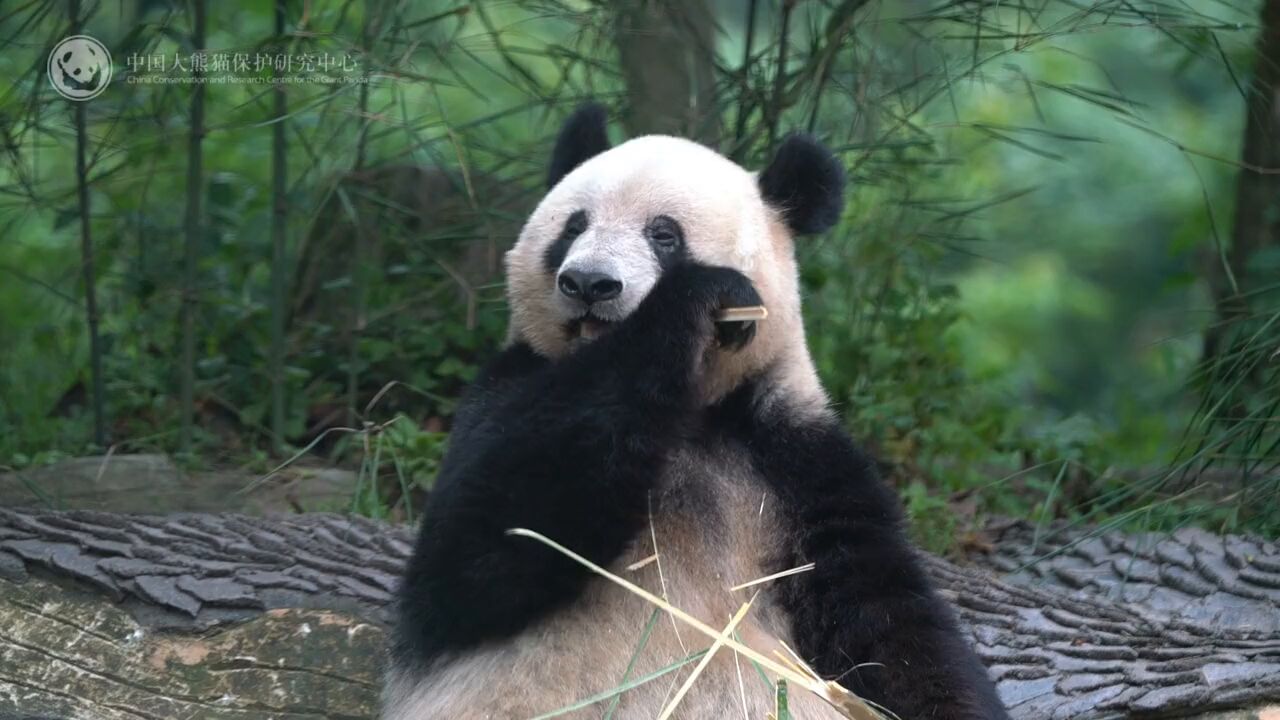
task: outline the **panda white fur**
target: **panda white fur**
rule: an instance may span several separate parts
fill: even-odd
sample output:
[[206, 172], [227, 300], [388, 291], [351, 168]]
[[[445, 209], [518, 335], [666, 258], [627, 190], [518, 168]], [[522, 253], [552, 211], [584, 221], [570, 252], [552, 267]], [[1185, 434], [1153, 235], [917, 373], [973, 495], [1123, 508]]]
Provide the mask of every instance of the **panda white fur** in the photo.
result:
[[[842, 211], [843, 171], [828, 151], [804, 136], [790, 136], [758, 177], [704, 146], [672, 137], [648, 135], [609, 149], [603, 108], [591, 104], [569, 118], [553, 151], [548, 193], [532, 214], [506, 259], [511, 326], [507, 347], [474, 384], [456, 415], [451, 444], [402, 587], [384, 707], [384, 719], [529, 718], [571, 704], [669, 665], [710, 643], [663, 615], [638, 653], [652, 607], [533, 540], [504, 533], [513, 526], [534, 529], [660, 595], [712, 626], [722, 627], [754, 590], [730, 591], [737, 584], [810, 562], [815, 569], [767, 583], [739, 630], [742, 641], [769, 654], [785, 642], [823, 675], [906, 718], [1006, 718], [983, 668], [959, 635], [949, 610], [930, 587], [902, 532], [897, 500], [829, 411], [806, 345], [792, 237], [829, 229]], [[750, 663], [722, 650], [679, 705], [678, 718], [763, 717], [774, 708], [774, 692]], [[617, 719], [655, 718], [688, 668], [622, 694], [613, 715]], [[718, 308], [765, 304], [770, 316], [760, 323], [713, 323]], [[796, 718], [840, 718], [819, 700], [800, 690], [790, 693]], [[561, 717], [598, 719], [609, 705], [606, 701]]]

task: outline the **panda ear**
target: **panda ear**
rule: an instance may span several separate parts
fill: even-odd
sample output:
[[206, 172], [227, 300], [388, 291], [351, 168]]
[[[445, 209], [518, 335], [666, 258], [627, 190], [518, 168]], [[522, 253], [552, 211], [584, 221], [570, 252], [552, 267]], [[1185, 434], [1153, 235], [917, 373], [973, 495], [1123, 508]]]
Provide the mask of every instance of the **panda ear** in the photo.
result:
[[547, 182], [547, 188], [554, 187], [561, 179], [585, 161], [609, 149], [609, 143], [607, 135], [607, 109], [598, 103], [589, 103], [581, 106], [567, 119], [559, 132], [552, 154]]
[[787, 137], [779, 147], [773, 159], [758, 177], [758, 184], [765, 201], [777, 209], [792, 232], [798, 235], [816, 234], [828, 230], [839, 220], [844, 203], [845, 172], [837, 159], [823, 145], [807, 135], [794, 134]]

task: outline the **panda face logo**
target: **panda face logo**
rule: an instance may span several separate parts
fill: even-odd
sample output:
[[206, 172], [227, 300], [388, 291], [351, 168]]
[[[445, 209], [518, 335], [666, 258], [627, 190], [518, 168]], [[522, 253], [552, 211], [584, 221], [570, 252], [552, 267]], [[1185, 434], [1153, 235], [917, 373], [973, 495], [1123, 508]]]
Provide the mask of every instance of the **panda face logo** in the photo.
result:
[[112, 74], [111, 56], [105, 46], [94, 38], [78, 34], [64, 39], [54, 47], [49, 56], [47, 69], [50, 82], [54, 89], [65, 98], [76, 101], [90, 100], [102, 93], [110, 81]]

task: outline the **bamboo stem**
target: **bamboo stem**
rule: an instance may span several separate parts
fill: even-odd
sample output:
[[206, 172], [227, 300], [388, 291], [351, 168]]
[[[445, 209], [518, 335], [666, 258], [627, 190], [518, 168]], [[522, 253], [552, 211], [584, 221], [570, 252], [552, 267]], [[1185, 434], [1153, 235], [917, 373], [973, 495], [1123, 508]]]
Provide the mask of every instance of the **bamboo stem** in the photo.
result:
[[[81, 243], [81, 267], [85, 296], [85, 308], [91, 361], [90, 392], [93, 420], [94, 443], [102, 449], [107, 445], [101, 341], [97, 297], [94, 249], [91, 231], [91, 199], [88, 191], [86, 102], [76, 102], [74, 112], [76, 139], [76, 155], [77, 193], [80, 219]], [[79, 34], [82, 23], [79, 0], [70, 0], [70, 12], [73, 24], [73, 34]]]
[[[286, 278], [287, 170], [287, 143], [285, 129], [285, 118], [287, 114], [287, 101], [284, 84], [280, 81], [281, 71], [277, 69], [274, 90], [274, 111], [272, 159], [273, 199], [272, 211], [271, 304], [270, 365], [272, 446], [278, 454], [283, 450], [285, 427], [285, 396], [284, 379]], [[275, 32], [277, 42], [283, 47], [286, 15], [286, 0], [276, 0], [275, 13]]]
[[763, 306], [745, 306], [747, 307], [724, 308], [716, 313], [715, 322], [735, 322], [758, 321], [768, 318], [768, 310]]
[[[187, 202], [185, 224], [182, 306], [181, 313], [182, 355], [180, 399], [181, 424], [180, 447], [185, 452], [190, 451], [194, 418], [195, 348], [198, 260], [202, 222], [203, 177], [204, 89], [199, 66], [192, 68], [195, 81], [192, 88], [187, 176]], [[192, 7], [193, 16], [192, 47], [195, 53], [203, 52], [205, 44], [205, 0], [194, 0]]]

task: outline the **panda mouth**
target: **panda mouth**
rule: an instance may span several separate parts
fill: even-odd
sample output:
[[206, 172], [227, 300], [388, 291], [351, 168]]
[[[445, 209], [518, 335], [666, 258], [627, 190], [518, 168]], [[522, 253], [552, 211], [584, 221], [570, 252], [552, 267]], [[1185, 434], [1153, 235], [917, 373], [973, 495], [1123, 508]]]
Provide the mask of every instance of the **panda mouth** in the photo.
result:
[[566, 329], [570, 340], [578, 340], [589, 341], [597, 338], [609, 330], [614, 323], [589, 314], [569, 322]]

